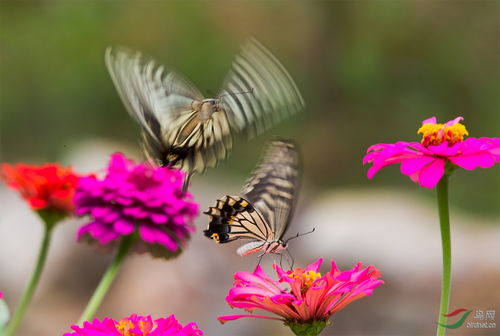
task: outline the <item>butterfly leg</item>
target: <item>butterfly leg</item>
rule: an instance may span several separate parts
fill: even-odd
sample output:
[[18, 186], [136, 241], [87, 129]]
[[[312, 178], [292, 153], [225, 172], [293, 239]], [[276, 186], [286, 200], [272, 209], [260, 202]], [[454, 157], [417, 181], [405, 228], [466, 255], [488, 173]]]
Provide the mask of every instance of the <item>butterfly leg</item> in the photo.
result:
[[290, 269], [293, 270], [294, 263], [294, 259], [290, 251], [289, 250], [289, 249], [284, 250], [287, 251], [288, 254], [290, 258]]
[[266, 253], [264, 252], [265, 253], [261, 253], [258, 257], [258, 262], [257, 266], [259, 266], [261, 262], [263, 257]]
[[280, 262], [279, 263], [281, 268], [283, 268], [282, 262], [283, 260], [283, 253], [275, 253], [280, 256]]

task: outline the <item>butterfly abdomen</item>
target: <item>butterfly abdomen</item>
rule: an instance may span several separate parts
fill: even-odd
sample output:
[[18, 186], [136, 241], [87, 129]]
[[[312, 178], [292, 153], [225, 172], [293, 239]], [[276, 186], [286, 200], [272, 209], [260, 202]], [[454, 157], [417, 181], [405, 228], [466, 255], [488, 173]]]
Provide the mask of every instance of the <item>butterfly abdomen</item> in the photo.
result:
[[239, 213], [246, 212], [251, 213], [256, 210], [245, 199], [238, 197], [227, 196], [218, 200], [215, 207], [210, 207], [205, 214], [209, 215], [211, 219], [206, 230], [204, 230], [204, 235], [207, 237], [212, 239], [218, 243], [225, 243], [233, 240], [237, 238], [231, 237], [232, 222]]

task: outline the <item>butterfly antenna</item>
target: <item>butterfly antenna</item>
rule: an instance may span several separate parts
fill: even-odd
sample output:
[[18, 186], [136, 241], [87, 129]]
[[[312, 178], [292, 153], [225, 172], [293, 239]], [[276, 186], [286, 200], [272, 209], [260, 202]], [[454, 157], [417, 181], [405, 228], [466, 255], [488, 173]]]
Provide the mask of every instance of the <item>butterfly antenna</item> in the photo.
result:
[[251, 93], [252, 94], [254, 93], [254, 89], [252, 87], [250, 90], [246, 91], [231, 93], [224, 94], [218, 97], [219, 98], [230, 95], [245, 94]]
[[294, 236], [284, 241], [284, 242], [286, 245], [289, 241], [297, 238], [303, 236], [313, 233], [315, 230], [315, 229], [314, 227], [311, 231], [303, 233], [302, 234], [298, 233]]

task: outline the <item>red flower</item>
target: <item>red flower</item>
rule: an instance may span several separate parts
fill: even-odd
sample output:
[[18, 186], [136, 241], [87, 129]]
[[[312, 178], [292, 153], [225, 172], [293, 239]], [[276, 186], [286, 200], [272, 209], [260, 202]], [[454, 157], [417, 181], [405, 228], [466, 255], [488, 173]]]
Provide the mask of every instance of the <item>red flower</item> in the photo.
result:
[[74, 204], [73, 199], [79, 178], [71, 168], [64, 168], [54, 163], [48, 163], [41, 166], [35, 166], [23, 164], [18, 164], [14, 165], [8, 164], [2, 164], [0, 177], [4, 180], [9, 187], [18, 191], [25, 200], [27, 200], [32, 209], [37, 210], [48, 210], [57, 212], [68, 215], [73, 214]]

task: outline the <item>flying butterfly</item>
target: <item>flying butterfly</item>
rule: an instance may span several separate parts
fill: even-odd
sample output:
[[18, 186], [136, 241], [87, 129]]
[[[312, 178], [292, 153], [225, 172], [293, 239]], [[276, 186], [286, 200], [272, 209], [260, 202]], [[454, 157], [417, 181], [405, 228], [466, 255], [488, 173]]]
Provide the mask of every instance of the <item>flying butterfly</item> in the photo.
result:
[[304, 101], [295, 83], [282, 65], [261, 43], [254, 39], [250, 39], [235, 58], [230, 71], [216, 98], [205, 98], [198, 89], [182, 76], [159, 65], [152, 59], [124, 48], [107, 48], [105, 58], [108, 70], [120, 96], [129, 113], [141, 126], [144, 151], [148, 160], [158, 165], [175, 167], [188, 173], [188, 178], [194, 173], [201, 173], [208, 167], [215, 167], [217, 163], [228, 155], [233, 143], [233, 134], [245, 133], [250, 137], [257, 135], [290, 115], [302, 110], [304, 106]]
[[[208, 227], [204, 232], [205, 236], [211, 238], [218, 243], [225, 243], [240, 239], [247, 239], [252, 240], [239, 248], [237, 252], [241, 257], [261, 251], [260, 257], [267, 253], [279, 253], [287, 248], [287, 240], [283, 240], [291, 219], [295, 205], [300, 181], [299, 171], [300, 159], [296, 145], [288, 140], [279, 140], [271, 142], [266, 150], [260, 163], [256, 168], [242, 190], [242, 197], [228, 195], [218, 200], [215, 206], [210, 208], [204, 213], [210, 216]], [[290, 239], [297, 238], [298, 234]]]

